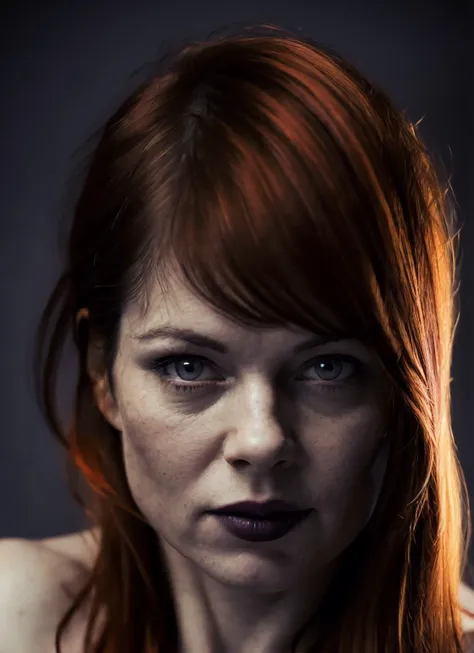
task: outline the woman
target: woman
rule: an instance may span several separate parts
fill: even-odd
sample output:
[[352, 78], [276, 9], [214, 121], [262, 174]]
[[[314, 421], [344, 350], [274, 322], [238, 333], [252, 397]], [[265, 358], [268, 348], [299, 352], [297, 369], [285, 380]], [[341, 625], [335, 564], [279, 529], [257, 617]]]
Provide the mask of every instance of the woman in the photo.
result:
[[[162, 71], [136, 91], [108, 121], [93, 156], [72, 222], [64, 271], [45, 310], [38, 334], [37, 369], [45, 415], [66, 449], [91, 529], [84, 533], [35, 543], [5, 542], [2, 559], [22, 591], [7, 614], [6, 638], [30, 583], [29, 616], [16, 631], [35, 642], [35, 650], [108, 652], [351, 653], [454, 653], [463, 650], [459, 589], [467, 541], [468, 509], [450, 423], [450, 365], [455, 324], [456, 256], [453, 210], [414, 126], [392, 106], [386, 96], [340, 57], [311, 42], [273, 30], [211, 39], [183, 47]], [[57, 375], [68, 334], [73, 333], [79, 365], [73, 417], [64, 425], [57, 408]]]

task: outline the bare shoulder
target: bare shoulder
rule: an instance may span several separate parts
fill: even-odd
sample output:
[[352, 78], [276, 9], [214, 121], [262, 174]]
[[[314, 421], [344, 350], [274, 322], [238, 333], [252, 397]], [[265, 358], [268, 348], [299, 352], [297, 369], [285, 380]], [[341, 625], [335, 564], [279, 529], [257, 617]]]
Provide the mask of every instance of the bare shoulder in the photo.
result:
[[90, 569], [94, 561], [97, 554], [99, 543], [99, 533], [97, 529], [92, 529], [65, 535], [39, 540], [38, 543], [47, 551], [53, 554], [53, 556], [58, 556], [71, 565], [78, 566], [86, 570]]
[[69, 535], [38, 540], [10, 539], [0, 540], [0, 652], [13, 651], [20, 653], [33, 650], [47, 652], [54, 651], [54, 633], [58, 623], [70, 603], [85, 581], [94, 559], [98, 545], [97, 533], [89, 530]]
[[461, 582], [459, 593], [460, 604], [464, 612], [462, 616], [464, 632], [474, 632], [474, 589], [466, 584]]

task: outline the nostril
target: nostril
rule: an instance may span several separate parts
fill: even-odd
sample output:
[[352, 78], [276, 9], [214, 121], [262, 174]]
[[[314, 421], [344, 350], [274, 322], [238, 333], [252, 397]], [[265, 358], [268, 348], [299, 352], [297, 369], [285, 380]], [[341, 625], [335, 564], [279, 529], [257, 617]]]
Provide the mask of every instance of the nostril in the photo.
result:
[[241, 459], [233, 461], [233, 464], [236, 468], [241, 469], [246, 467], [249, 466], [250, 463], [248, 461]]

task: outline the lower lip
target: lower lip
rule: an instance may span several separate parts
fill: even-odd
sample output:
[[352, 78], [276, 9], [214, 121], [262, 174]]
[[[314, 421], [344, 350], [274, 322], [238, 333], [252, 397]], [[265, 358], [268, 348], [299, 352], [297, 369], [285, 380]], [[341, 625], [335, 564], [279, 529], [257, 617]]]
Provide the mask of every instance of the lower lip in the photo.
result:
[[288, 513], [268, 518], [255, 518], [239, 515], [235, 515], [220, 513], [212, 513], [229, 533], [240, 539], [251, 542], [263, 542], [276, 540], [281, 538], [292, 530], [308, 517], [312, 510], [310, 510]]

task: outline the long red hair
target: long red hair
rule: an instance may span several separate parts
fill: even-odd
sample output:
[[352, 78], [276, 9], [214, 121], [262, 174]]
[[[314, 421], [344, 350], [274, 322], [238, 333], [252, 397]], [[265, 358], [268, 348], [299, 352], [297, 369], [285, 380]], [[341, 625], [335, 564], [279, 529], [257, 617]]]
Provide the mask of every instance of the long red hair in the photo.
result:
[[[469, 519], [467, 495], [450, 424], [450, 366], [456, 320], [456, 223], [446, 184], [442, 183], [413, 123], [393, 107], [387, 96], [338, 55], [309, 40], [273, 29], [216, 37], [185, 45], [161, 62], [162, 68], [130, 96], [108, 121], [95, 148], [73, 216], [63, 272], [46, 307], [38, 331], [38, 353], [35, 365], [41, 401], [48, 421], [67, 452], [74, 492], [99, 535], [97, 558], [86, 583], [58, 627], [56, 647], [72, 614], [87, 600], [91, 605], [86, 650], [96, 653], [168, 653], [176, 649], [178, 635], [171, 588], [152, 528], [140, 513], [127, 487], [119, 435], [96, 408], [87, 368], [87, 352], [93, 338], [103, 346], [110, 378], [121, 314], [129, 297], [147, 298], [147, 281], [173, 257], [196, 293], [231, 318], [252, 325], [296, 325], [324, 335], [358, 337], [373, 346], [394, 389], [390, 438], [393, 444], [379, 501], [368, 525], [342, 556], [338, 574], [311, 621], [295, 638], [293, 651], [327, 653], [459, 653], [463, 648], [458, 590], [466, 555]], [[72, 418], [65, 423], [58, 408], [58, 374], [68, 336], [72, 335], [78, 359], [78, 376]], [[75, 320], [82, 307], [87, 319]]]

